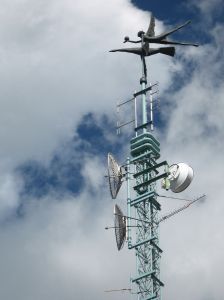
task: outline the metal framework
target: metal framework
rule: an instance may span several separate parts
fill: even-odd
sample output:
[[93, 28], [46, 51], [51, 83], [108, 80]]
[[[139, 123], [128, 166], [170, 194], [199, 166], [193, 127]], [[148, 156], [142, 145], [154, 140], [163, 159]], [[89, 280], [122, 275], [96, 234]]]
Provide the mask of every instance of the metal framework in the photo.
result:
[[[122, 103], [117, 106], [118, 112], [122, 105], [134, 101], [135, 111], [133, 119], [123, 123], [118, 122], [117, 129], [119, 134], [121, 127], [131, 123], [135, 123], [135, 137], [130, 140], [130, 152], [131, 158], [127, 157], [126, 168], [127, 194], [127, 231], [128, 249], [135, 249], [136, 259], [136, 273], [134, 278], [131, 278], [131, 282], [136, 284], [137, 290], [138, 300], [161, 299], [161, 288], [164, 284], [160, 279], [160, 260], [162, 252], [159, 246], [159, 223], [174, 214], [189, 206], [190, 204], [186, 205], [182, 208], [161, 219], [158, 218], [158, 213], [160, 209], [160, 205], [157, 200], [156, 183], [160, 179], [169, 177], [167, 161], [159, 162], [160, 154], [160, 144], [152, 134], [153, 128], [153, 116], [152, 85], [147, 86], [147, 68], [145, 58], [159, 53], [173, 57], [175, 53], [175, 47], [150, 48], [149, 43], [192, 46], [199, 46], [196, 44], [171, 41], [167, 40], [167, 37], [190, 23], [189, 21], [168, 31], [156, 36], [155, 33], [155, 19], [152, 14], [147, 32], [139, 31], [138, 34], [139, 40], [135, 41], [129, 39], [129, 37], [124, 37], [124, 43], [128, 42], [133, 43], [141, 43], [141, 47], [114, 49], [109, 52], [122, 52], [135, 54], [141, 57], [142, 67], [142, 76], [140, 80], [141, 90], [134, 93], [133, 98]], [[141, 121], [138, 125], [137, 118], [137, 97], [141, 95]], [[148, 122], [147, 116], [146, 99], [147, 92], [150, 92], [150, 117]], [[159, 170], [160, 166], [164, 166], [164, 172], [161, 174]], [[132, 187], [131, 182], [132, 176], [134, 179], [134, 186]], [[134, 197], [131, 192], [134, 190]], [[136, 221], [133, 227], [133, 220]], [[132, 170], [134, 165], [134, 173]]]
[[[127, 171], [126, 175], [127, 185], [128, 228], [128, 249], [135, 249], [136, 259], [136, 276], [130, 280], [137, 285], [138, 300], [161, 299], [160, 287], [164, 285], [160, 279], [160, 259], [162, 251], [159, 246], [158, 224], [158, 212], [160, 209], [160, 205], [157, 200], [156, 187], [156, 181], [167, 176], [167, 173], [159, 174], [158, 168], [167, 164], [166, 161], [159, 163], [157, 161], [160, 156], [160, 144], [147, 129], [148, 125], [152, 125], [147, 121], [146, 102], [146, 93], [151, 89], [146, 87], [146, 81], [143, 75], [141, 82], [141, 93], [142, 121], [141, 125], [135, 128], [136, 133], [136, 137], [132, 138], [130, 142], [131, 154], [131, 159], [127, 158]], [[134, 173], [135, 185], [131, 188], [130, 181], [130, 165], [133, 164], [135, 169]], [[136, 229], [131, 229], [131, 220], [132, 216], [136, 216]], [[133, 187], [135, 194], [134, 199], [131, 199], [131, 191]]]
[[[157, 161], [160, 157], [160, 144], [154, 136], [149, 132], [148, 127], [153, 131], [152, 99], [150, 96], [150, 121], [147, 120], [146, 94], [149, 92], [151, 97], [151, 86], [147, 87], [147, 76], [144, 58], [142, 56], [142, 76], [140, 80], [141, 87], [141, 91], [134, 94], [134, 97], [141, 96], [141, 123], [139, 126], [136, 118], [135, 123], [135, 128], [136, 136], [130, 140], [130, 149], [131, 159], [127, 158], [127, 172], [126, 176], [127, 184], [128, 229], [128, 249], [135, 249], [136, 261], [136, 273], [135, 277], [131, 279], [131, 282], [136, 284], [137, 290], [136, 292], [139, 300], [161, 299], [161, 287], [165, 285], [160, 279], [160, 259], [162, 251], [159, 245], [159, 230], [158, 213], [160, 209], [160, 205], [157, 200], [156, 185], [156, 181], [168, 175], [166, 172], [159, 174], [159, 167], [168, 165], [166, 161], [159, 163]], [[135, 184], [133, 188], [135, 192], [135, 197], [131, 200], [130, 171], [130, 165], [134, 164], [134, 174]], [[135, 232], [135, 238], [133, 238], [133, 232], [131, 232], [131, 219], [133, 215], [137, 218]], [[135, 104], [135, 115], [137, 118], [136, 108]]]
[[[135, 214], [139, 220], [137, 221], [136, 234], [136, 239], [134, 245], [129, 241], [129, 249], [135, 249], [136, 255], [136, 277], [132, 279], [132, 282], [137, 284], [137, 291], [139, 299], [160, 299], [160, 287], [164, 285], [160, 280], [160, 258], [162, 251], [159, 246], [158, 226], [158, 212], [160, 209], [160, 205], [157, 201], [156, 196], [155, 186], [159, 176], [157, 176], [157, 168], [156, 159], [159, 158], [159, 143], [148, 133], [144, 133], [131, 140], [131, 153], [136, 171], [134, 175], [135, 179], [135, 184], [134, 189], [136, 192], [136, 197], [128, 203], [130, 210], [133, 209]], [[154, 144], [157, 149], [155, 149]]]

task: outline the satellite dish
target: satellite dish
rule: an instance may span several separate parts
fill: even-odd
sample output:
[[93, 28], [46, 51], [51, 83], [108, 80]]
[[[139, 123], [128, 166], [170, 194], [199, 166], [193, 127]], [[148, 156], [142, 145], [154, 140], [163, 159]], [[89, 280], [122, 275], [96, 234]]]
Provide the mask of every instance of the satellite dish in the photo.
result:
[[126, 218], [123, 214], [120, 208], [117, 204], [115, 204], [114, 209], [114, 215], [115, 215], [114, 219], [114, 223], [116, 242], [118, 250], [121, 250], [122, 246], [123, 247], [126, 236]]
[[112, 199], [115, 199], [119, 191], [122, 184], [122, 178], [123, 176], [121, 168], [111, 153], [108, 153], [108, 176], [110, 191]]
[[170, 188], [172, 192], [177, 193], [184, 191], [190, 184], [192, 182], [194, 173], [192, 168], [188, 165], [185, 163], [177, 163], [179, 164], [174, 164], [169, 167], [169, 171], [170, 175], [169, 174], [168, 179], [170, 184]]

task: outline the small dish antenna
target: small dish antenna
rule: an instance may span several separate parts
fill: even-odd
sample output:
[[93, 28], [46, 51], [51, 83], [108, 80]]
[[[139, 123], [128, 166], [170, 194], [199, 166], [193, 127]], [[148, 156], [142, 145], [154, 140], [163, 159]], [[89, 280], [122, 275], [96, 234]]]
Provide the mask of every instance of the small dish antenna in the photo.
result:
[[126, 218], [123, 213], [119, 206], [116, 204], [115, 203], [114, 210], [114, 223], [116, 242], [118, 250], [121, 250], [124, 244], [124, 242], [126, 238]]
[[183, 191], [189, 186], [193, 179], [194, 174], [193, 170], [188, 164], [184, 163], [177, 163], [179, 164], [174, 164], [169, 167], [169, 171], [170, 175], [162, 181], [162, 188], [167, 189], [165, 190], [171, 189], [171, 191], [175, 193], [179, 193]]
[[123, 176], [121, 167], [117, 162], [111, 153], [108, 153], [108, 176], [110, 191], [112, 199], [114, 199], [116, 198], [122, 184], [122, 178]]

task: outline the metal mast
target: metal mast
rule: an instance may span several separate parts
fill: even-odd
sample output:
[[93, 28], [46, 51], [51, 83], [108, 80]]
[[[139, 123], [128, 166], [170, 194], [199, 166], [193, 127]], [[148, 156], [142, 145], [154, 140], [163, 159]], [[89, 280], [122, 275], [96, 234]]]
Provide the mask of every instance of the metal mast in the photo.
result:
[[[141, 43], [141, 47], [116, 49], [109, 52], [123, 52], [135, 54], [140, 56], [142, 64], [142, 76], [140, 80], [141, 90], [134, 93], [134, 98], [119, 105], [120, 106], [130, 101], [135, 100], [135, 119], [131, 121], [118, 126], [118, 132], [122, 126], [135, 122], [135, 137], [130, 140], [130, 158], [128, 157], [126, 163], [126, 171], [125, 175], [127, 183], [127, 233], [128, 249], [135, 249], [136, 261], [136, 274], [130, 281], [136, 285], [136, 293], [139, 300], [161, 299], [161, 288], [164, 284], [160, 279], [160, 260], [162, 251], [159, 245], [159, 222], [158, 213], [161, 208], [157, 200], [156, 185], [157, 181], [168, 176], [168, 165], [166, 161], [158, 162], [160, 155], [160, 144], [151, 132], [153, 130], [152, 101], [150, 97], [150, 121], [147, 120], [147, 113], [146, 96], [147, 92], [151, 93], [152, 85], [147, 86], [147, 70], [145, 57], [160, 53], [169, 56], [174, 56], [175, 52], [175, 47], [150, 48], [148, 43], [183, 45], [189, 45], [198, 46], [195, 44], [191, 44], [176, 42], [171, 42], [166, 39], [170, 34], [189, 24], [189, 22], [182, 25], [160, 35], [156, 37], [154, 32], [155, 22], [154, 18], [152, 15], [149, 27], [146, 33], [142, 31], [138, 32], [139, 41], [130, 41], [129, 37], [125, 37], [124, 42]], [[141, 98], [141, 121], [139, 125], [137, 121], [136, 99], [139, 95]], [[131, 173], [134, 179], [134, 186], [131, 188]], [[164, 171], [162, 175], [158, 169], [164, 165]], [[134, 167], [134, 172], [129, 171]]]
[[[134, 244], [129, 237], [128, 245], [129, 249], [135, 249], [136, 259], [136, 276], [130, 280], [137, 285], [137, 289], [138, 299], [142, 299], [146, 300], [153, 299], [160, 299], [160, 287], [164, 285], [160, 279], [160, 258], [162, 251], [159, 246], [158, 226], [158, 212], [160, 209], [160, 205], [157, 201], [156, 186], [156, 181], [162, 177], [168, 176], [167, 174], [157, 175], [159, 172], [156, 170], [162, 165], [157, 163], [160, 156], [160, 144], [147, 129], [150, 124], [147, 119], [146, 100], [146, 94], [148, 90], [146, 88], [147, 82], [145, 62], [144, 56], [141, 56], [142, 66], [142, 76], [140, 80], [141, 88], [141, 110], [142, 120], [140, 125], [135, 128], [136, 133], [136, 137], [131, 139], [130, 144], [132, 157], [130, 163], [135, 164], [135, 170], [134, 174], [135, 182], [134, 188], [135, 194], [135, 198], [130, 200], [129, 196], [127, 200], [128, 210], [128, 217], [131, 217], [131, 211], [138, 219], [136, 226], [136, 239]], [[127, 185], [127, 189], [129, 190], [131, 186]], [[142, 45], [143, 43], [143, 33], [142, 35]], [[130, 195], [130, 191], [128, 191], [128, 195]]]

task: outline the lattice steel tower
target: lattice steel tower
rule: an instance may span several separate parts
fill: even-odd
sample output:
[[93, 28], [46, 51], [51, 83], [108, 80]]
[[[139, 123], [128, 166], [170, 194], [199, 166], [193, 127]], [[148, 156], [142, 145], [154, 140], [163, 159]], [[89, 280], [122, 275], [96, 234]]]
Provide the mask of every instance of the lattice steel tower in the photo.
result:
[[[132, 282], [137, 284], [137, 290], [138, 298], [146, 300], [153, 299], [160, 299], [160, 287], [164, 285], [160, 279], [160, 258], [162, 251], [159, 246], [158, 225], [158, 212], [161, 206], [157, 200], [156, 185], [156, 181], [164, 177], [168, 177], [168, 173], [159, 174], [159, 167], [167, 165], [166, 161], [158, 163], [160, 156], [160, 145], [156, 138], [149, 132], [148, 127], [152, 125], [152, 120], [147, 121], [146, 100], [146, 93], [151, 90], [151, 86], [146, 88], [147, 81], [146, 80], [143, 65], [143, 75], [140, 81], [142, 89], [140, 93], [142, 105], [142, 121], [140, 125], [135, 128], [136, 136], [130, 140], [131, 155], [131, 159], [127, 158], [127, 171], [126, 175], [127, 185], [127, 200], [128, 212], [127, 216], [128, 224], [128, 249], [135, 249], [136, 259], [136, 277], [131, 279]], [[130, 164], [134, 165], [134, 172], [133, 176], [135, 180], [133, 188], [135, 192], [135, 197], [131, 200], [130, 171]], [[136, 223], [136, 238], [134, 239], [131, 233], [131, 225], [134, 218]]]
[[[125, 48], [112, 50], [109, 52], [123, 52], [135, 54], [140, 56], [142, 65], [142, 75], [140, 80], [141, 88], [139, 92], [134, 93], [133, 98], [118, 105], [119, 107], [131, 101], [135, 102], [135, 137], [130, 140], [130, 151], [131, 157], [127, 159], [125, 166], [121, 169], [111, 155], [108, 157], [109, 169], [109, 178], [112, 198], [115, 199], [122, 183], [122, 178], [125, 178], [127, 183], [127, 216], [123, 215], [121, 210], [116, 205], [115, 216], [115, 228], [118, 250], [120, 250], [123, 245], [125, 234], [127, 234], [128, 248], [135, 250], [136, 258], [136, 275], [130, 280], [137, 285], [136, 293], [139, 300], [161, 299], [161, 294], [160, 289], [164, 285], [160, 278], [160, 259], [162, 251], [159, 245], [159, 236], [158, 229], [160, 220], [158, 214], [161, 208], [159, 202], [157, 201], [156, 182], [163, 178], [165, 186], [169, 187], [169, 167], [166, 161], [159, 162], [160, 154], [160, 144], [152, 134], [153, 126], [153, 102], [150, 96], [150, 116], [148, 121], [147, 115], [146, 94], [152, 94], [152, 85], [147, 86], [147, 70], [145, 57], [159, 53], [174, 57], [175, 51], [175, 47], [150, 48], [149, 43], [183, 45], [187, 45], [198, 46], [195, 44], [191, 44], [169, 41], [166, 38], [172, 33], [190, 23], [189, 21], [182, 25], [177, 27], [172, 30], [156, 36], [154, 31], [155, 23], [154, 17], [152, 15], [150, 24], [146, 33], [142, 31], [138, 32], [138, 41], [131, 41], [129, 37], [125, 37], [124, 42], [141, 43], [141, 47], [131, 48]], [[141, 121], [137, 122], [137, 107], [140, 103], [136, 101], [137, 97], [141, 97]], [[118, 124], [118, 130], [123, 126], [131, 122], [123, 124]], [[130, 179], [134, 179], [134, 187], [132, 184], [133, 180]], [[164, 167], [161, 174], [161, 167]]]

